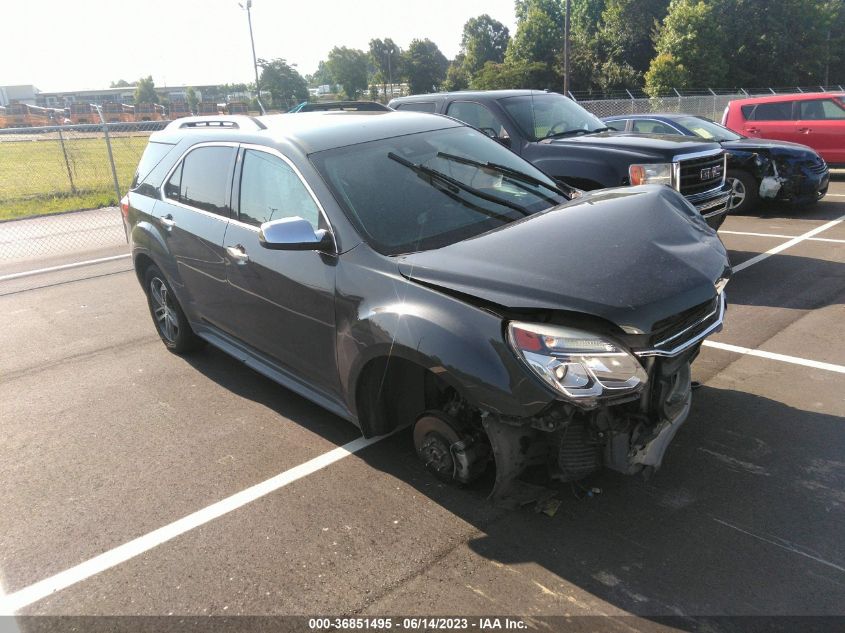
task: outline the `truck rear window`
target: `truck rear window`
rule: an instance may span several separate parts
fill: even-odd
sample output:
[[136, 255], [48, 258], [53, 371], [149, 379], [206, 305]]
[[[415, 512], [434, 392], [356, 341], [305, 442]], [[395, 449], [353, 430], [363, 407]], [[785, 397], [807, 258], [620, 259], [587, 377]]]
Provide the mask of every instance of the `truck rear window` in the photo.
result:
[[408, 103], [401, 103], [396, 106], [396, 110], [403, 110], [419, 112], [433, 113], [437, 110], [434, 102], [410, 102]]

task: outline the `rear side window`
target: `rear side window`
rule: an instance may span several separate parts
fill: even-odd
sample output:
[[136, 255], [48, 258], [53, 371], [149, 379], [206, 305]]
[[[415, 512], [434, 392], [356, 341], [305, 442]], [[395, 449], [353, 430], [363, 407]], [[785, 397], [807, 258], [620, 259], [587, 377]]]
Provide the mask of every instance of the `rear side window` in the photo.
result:
[[436, 109], [436, 106], [434, 102], [410, 102], [408, 103], [401, 103], [396, 106], [396, 110], [403, 110], [420, 112], [431, 113], [435, 113]]
[[229, 217], [228, 193], [231, 170], [235, 154], [235, 148], [226, 146], [199, 147], [187, 154], [171, 176], [165, 187], [165, 193], [168, 198], [199, 209], [225, 217]]
[[767, 121], [792, 120], [792, 102], [775, 102], [773, 103], [766, 103], [747, 105], [742, 106], [742, 112], [745, 119], [751, 121]]
[[152, 171], [170, 151], [173, 147], [173, 144], [168, 144], [156, 142], [149, 142], [142, 156], [136, 171], [130, 188], [135, 189]]
[[269, 153], [255, 150], [247, 150], [244, 155], [240, 189], [239, 220], [258, 227], [264, 222], [297, 216], [309, 221], [316, 231], [319, 226], [319, 211], [313, 199], [296, 173], [283, 160]]
[[662, 122], [654, 120], [634, 120], [632, 127], [633, 132], [644, 134], [662, 134], [677, 135], [680, 133], [676, 129]]
[[817, 100], [802, 101], [798, 103], [799, 109], [799, 119], [804, 120], [841, 120], [845, 119], [845, 110], [837, 103], [831, 99], [815, 99]]

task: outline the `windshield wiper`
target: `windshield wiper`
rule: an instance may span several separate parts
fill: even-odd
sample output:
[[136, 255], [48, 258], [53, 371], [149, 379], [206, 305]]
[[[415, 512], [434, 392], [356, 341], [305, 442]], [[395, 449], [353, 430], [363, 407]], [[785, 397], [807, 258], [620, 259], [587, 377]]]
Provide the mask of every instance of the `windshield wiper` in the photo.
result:
[[570, 136], [583, 135], [598, 133], [611, 130], [607, 127], [602, 127], [591, 130], [574, 129], [548, 134], [539, 140], [559, 138]]
[[[543, 181], [528, 174], [506, 166], [488, 161], [484, 163], [467, 158], [450, 154], [443, 152], [438, 152], [437, 156], [448, 160], [497, 172], [513, 180], [527, 183], [542, 187], [560, 195], [569, 200], [571, 197], [564, 191], [555, 185], [551, 185]], [[558, 204], [554, 199], [538, 194], [544, 199], [554, 204]]]
[[388, 158], [397, 162], [414, 171], [421, 177], [428, 180], [430, 184], [435, 185], [435, 180], [447, 186], [447, 190], [452, 189], [457, 189], [465, 191], [475, 196], [493, 203], [505, 206], [527, 216], [531, 213], [525, 208], [517, 204], [493, 195], [488, 194], [436, 170], [420, 164], [416, 164], [392, 152], [388, 152]]

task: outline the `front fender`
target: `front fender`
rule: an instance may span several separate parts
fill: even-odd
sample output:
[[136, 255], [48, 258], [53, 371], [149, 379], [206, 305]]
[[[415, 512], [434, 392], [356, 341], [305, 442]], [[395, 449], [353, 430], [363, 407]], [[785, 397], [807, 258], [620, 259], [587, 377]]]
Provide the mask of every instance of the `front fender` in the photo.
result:
[[599, 188], [614, 187], [627, 184], [628, 165], [635, 160], [626, 161], [611, 155], [612, 160], [608, 160], [608, 152], [597, 153], [580, 148], [556, 147], [552, 145], [541, 147], [537, 145], [528, 149], [524, 157], [540, 170], [552, 177], [569, 182], [574, 186], [587, 190]]
[[[355, 264], [344, 262], [338, 270], [338, 365], [340, 378], [350, 408], [356, 412], [356, 388], [362, 372], [369, 362], [381, 358], [402, 358], [427, 369], [452, 386], [473, 406], [505, 416], [524, 417], [537, 413], [554, 400], [554, 396], [519, 361], [505, 341], [503, 320], [500, 316], [460, 299], [407, 280], [398, 273], [388, 273]], [[361, 292], [350, 292], [352, 284], [385, 289], [379, 296], [355, 302], [353, 298], [367, 296]]]

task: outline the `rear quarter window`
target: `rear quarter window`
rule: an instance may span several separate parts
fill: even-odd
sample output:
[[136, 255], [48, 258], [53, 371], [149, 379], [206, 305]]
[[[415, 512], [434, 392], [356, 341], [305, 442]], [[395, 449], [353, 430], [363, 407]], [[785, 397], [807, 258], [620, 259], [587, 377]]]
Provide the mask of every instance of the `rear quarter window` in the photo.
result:
[[149, 142], [143, 153], [135, 173], [131, 186], [132, 190], [139, 186], [173, 148], [174, 145], [165, 143], [155, 142]]

